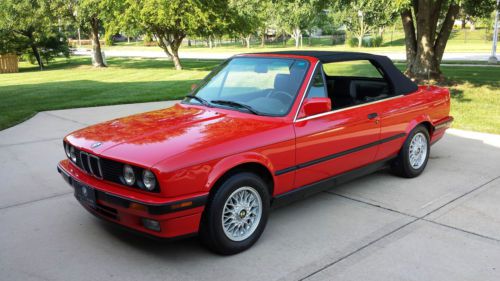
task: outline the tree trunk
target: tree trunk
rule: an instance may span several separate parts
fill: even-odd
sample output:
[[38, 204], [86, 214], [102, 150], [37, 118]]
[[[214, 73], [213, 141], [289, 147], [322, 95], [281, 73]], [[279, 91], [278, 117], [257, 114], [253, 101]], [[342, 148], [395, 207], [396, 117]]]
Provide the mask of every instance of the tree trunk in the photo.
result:
[[473, 20], [469, 20], [470, 26], [470, 31], [475, 31], [476, 29], [475, 21]]
[[415, 61], [417, 52], [416, 41], [415, 25], [413, 19], [412, 13], [410, 9], [406, 9], [401, 12], [402, 23], [405, 35], [406, 60], [407, 65], [406, 72], [409, 72], [410, 69], [412, 69], [414, 61]]
[[174, 64], [175, 69], [178, 70], [182, 70], [182, 67], [178, 53], [179, 46], [175, 47], [172, 44], [172, 51], [171, 49], [172, 55], [172, 60]]
[[44, 66], [43, 61], [41, 58], [40, 54], [37, 47], [33, 42], [31, 45], [31, 48], [36, 59], [39, 66], [40, 70], [43, 70]]
[[358, 42], [358, 48], [361, 48], [362, 46], [363, 39], [364, 35], [359, 34], [361, 35], [357, 36]]
[[293, 29], [292, 35], [295, 41], [295, 47], [298, 48], [299, 48], [300, 41], [300, 37], [301, 31], [299, 27], [297, 27]]
[[440, 64], [445, 48], [453, 27], [453, 24], [459, 12], [459, 6], [454, 2], [450, 3], [446, 12], [444, 22], [440, 25], [441, 29], [437, 31], [439, 16], [443, 0], [432, 1], [426, 0], [416, 0], [411, 4], [417, 19], [415, 24], [413, 20], [411, 11], [409, 9], [402, 11], [401, 15], [405, 36], [405, 40], [407, 63], [406, 75], [418, 80], [434, 79], [438, 80], [442, 80], [442, 74], [440, 68]]
[[106, 67], [102, 55], [98, 32], [99, 24], [99, 19], [95, 18], [92, 18], [90, 22], [91, 26], [91, 31], [92, 43], [94, 67]]
[[466, 16], [465, 14], [461, 20], [461, 29], [465, 29], [466, 27]]
[[182, 42], [186, 35], [183, 33], [172, 34], [165, 30], [160, 28], [152, 28], [157, 39], [158, 44], [164, 51], [169, 59], [173, 61], [175, 69], [178, 70], [182, 70], [182, 67], [178, 53], [179, 47], [181, 46]]
[[246, 47], [249, 48], [251, 47], [250, 43], [251, 37], [251, 35], [248, 35], [245, 37]]
[[43, 61], [41, 58], [40, 54], [36, 45], [35, 44], [33, 36], [33, 31], [29, 31], [23, 35], [26, 35], [30, 41], [30, 46], [39, 66], [40, 70], [43, 70], [44, 66]]
[[261, 47], [264, 47], [265, 45], [265, 37], [266, 35], [264, 31], [263, 31], [261, 35]]

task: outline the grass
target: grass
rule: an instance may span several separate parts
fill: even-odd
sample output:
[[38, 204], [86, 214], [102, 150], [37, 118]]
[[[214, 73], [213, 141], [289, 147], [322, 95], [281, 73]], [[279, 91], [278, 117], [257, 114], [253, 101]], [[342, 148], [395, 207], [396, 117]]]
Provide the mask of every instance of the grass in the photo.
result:
[[500, 134], [500, 67], [469, 67], [443, 66], [442, 69], [446, 76], [457, 84], [451, 86], [451, 96], [452, 100], [451, 109], [451, 114], [455, 119], [453, 126], [455, 128], [489, 133]]
[[70, 108], [166, 100], [178, 99], [183, 96], [189, 91], [191, 84], [203, 78], [210, 69], [217, 65], [221, 61], [184, 61], [184, 71], [175, 71], [171, 62], [165, 60], [117, 59], [119, 58], [108, 59], [110, 67], [102, 69], [93, 69], [90, 65], [90, 58], [71, 58], [71, 60], [59, 59], [42, 72], [26, 63], [20, 63], [20, 73], [8, 74], [0, 74], [0, 130], [14, 125], [25, 120], [40, 111]]
[[[108, 59], [109, 67], [104, 69], [93, 69], [88, 58], [78, 57], [70, 60], [58, 59], [42, 72], [27, 63], [21, 63], [20, 73], [0, 74], [0, 130], [14, 125], [25, 120], [40, 111], [82, 107], [179, 99], [189, 91], [191, 85], [205, 76], [208, 71], [221, 62], [216, 60], [183, 60], [184, 71], [175, 71], [171, 62], [163, 59], [132, 59], [112, 58]], [[451, 86], [452, 100], [452, 115], [456, 118], [453, 127], [463, 129], [500, 134], [500, 67], [468, 66], [442, 66], [443, 73], [455, 83]], [[403, 64], [397, 63], [397, 67], [404, 68]]]

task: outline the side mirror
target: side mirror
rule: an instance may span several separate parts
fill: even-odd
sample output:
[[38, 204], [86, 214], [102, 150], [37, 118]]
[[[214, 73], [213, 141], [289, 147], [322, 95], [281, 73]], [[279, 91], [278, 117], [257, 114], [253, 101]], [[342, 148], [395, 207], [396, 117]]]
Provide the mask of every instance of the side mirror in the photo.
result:
[[301, 111], [298, 118], [302, 118], [315, 115], [318, 114], [331, 111], [331, 102], [330, 98], [320, 97], [316, 97], [312, 98], [306, 98], [303, 103]]
[[191, 91], [195, 90], [197, 88], [197, 84], [192, 84], [191, 87]]

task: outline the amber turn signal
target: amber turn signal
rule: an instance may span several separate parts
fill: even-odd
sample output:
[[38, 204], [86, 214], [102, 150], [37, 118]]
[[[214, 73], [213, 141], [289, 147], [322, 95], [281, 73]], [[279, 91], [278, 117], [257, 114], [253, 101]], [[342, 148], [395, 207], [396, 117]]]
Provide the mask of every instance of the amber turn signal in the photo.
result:
[[191, 206], [194, 203], [191, 201], [187, 201], [189, 202], [185, 202], [177, 204], [171, 206], [172, 211], [173, 210], [177, 209]]
[[129, 208], [132, 209], [142, 211], [147, 211], [147, 207], [144, 205], [138, 203], [132, 202], [131, 204], [130, 202]]

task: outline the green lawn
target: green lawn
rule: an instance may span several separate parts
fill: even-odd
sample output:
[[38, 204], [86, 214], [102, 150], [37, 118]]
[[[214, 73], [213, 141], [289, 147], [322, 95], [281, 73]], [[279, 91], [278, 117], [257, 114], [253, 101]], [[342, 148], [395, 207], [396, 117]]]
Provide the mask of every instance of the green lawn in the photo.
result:
[[[221, 62], [214, 60], [183, 60], [184, 70], [180, 71], [173, 70], [172, 63], [162, 59], [130, 59], [112, 58], [108, 59], [110, 67], [103, 69], [93, 69], [88, 58], [75, 57], [70, 60], [60, 59], [53, 63], [44, 71], [39, 71], [34, 67], [22, 62], [20, 74], [0, 74], [0, 130], [14, 125], [27, 119], [39, 111], [80, 107], [178, 99], [185, 95], [189, 90], [191, 85], [206, 75], [208, 71]], [[463, 129], [494, 133], [500, 134], [500, 67], [483, 67], [443, 66], [442, 68], [446, 76], [456, 83], [452, 87], [452, 115], [456, 118], [453, 127]], [[397, 65], [402, 68], [402, 64]]]
[[217, 65], [221, 61], [183, 61], [184, 71], [175, 71], [171, 62], [164, 60], [119, 59], [115, 58], [108, 60], [110, 67], [102, 69], [95, 69], [90, 66], [90, 59], [74, 57], [69, 61], [59, 59], [45, 70], [40, 72], [34, 67], [22, 62], [20, 73], [12, 74], [0, 74], [0, 129], [4, 129], [23, 121], [40, 111], [69, 108], [166, 100], [179, 99], [189, 91], [191, 84], [203, 78], [210, 69]]
[[[302, 49], [308, 49], [338, 51], [351, 51], [374, 52], [380, 53], [387, 52], [405, 52], [404, 39], [404, 34], [401, 30], [393, 33], [389, 29], [383, 34], [384, 41], [381, 47], [371, 48], [361, 47], [363, 48], [351, 47], [345, 44], [333, 45], [331, 37], [311, 38], [311, 45], [308, 38], [303, 38], [303, 45]], [[234, 54], [245, 52], [258, 52], [275, 51], [295, 49], [293, 38], [288, 40], [285, 47], [282, 42], [267, 43], [265, 47], [260, 47], [260, 42], [256, 37], [250, 49], [242, 46], [240, 42], [226, 42], [211, 49], [205, 46], [205, 42], [198, 40], [192, 40], [193, 45], [189, 47], [184, 43], [180, 50], [181, 53], [200, 52], [225, 53]], [[452, 33], [446, 47], [446, 52], [491, 52], [492, 40], [491, 30], [487, 32], [485, 29], [478, 29], [474, 31], [467, 30], [455, 29]], [[104, 50], [137, 50], [162, 51], [158, 46], [144, 46], [143, 42], [120, 42], [112, 46], [104, 46]], [[90, 49], [90, 45], [82, 47]]]

